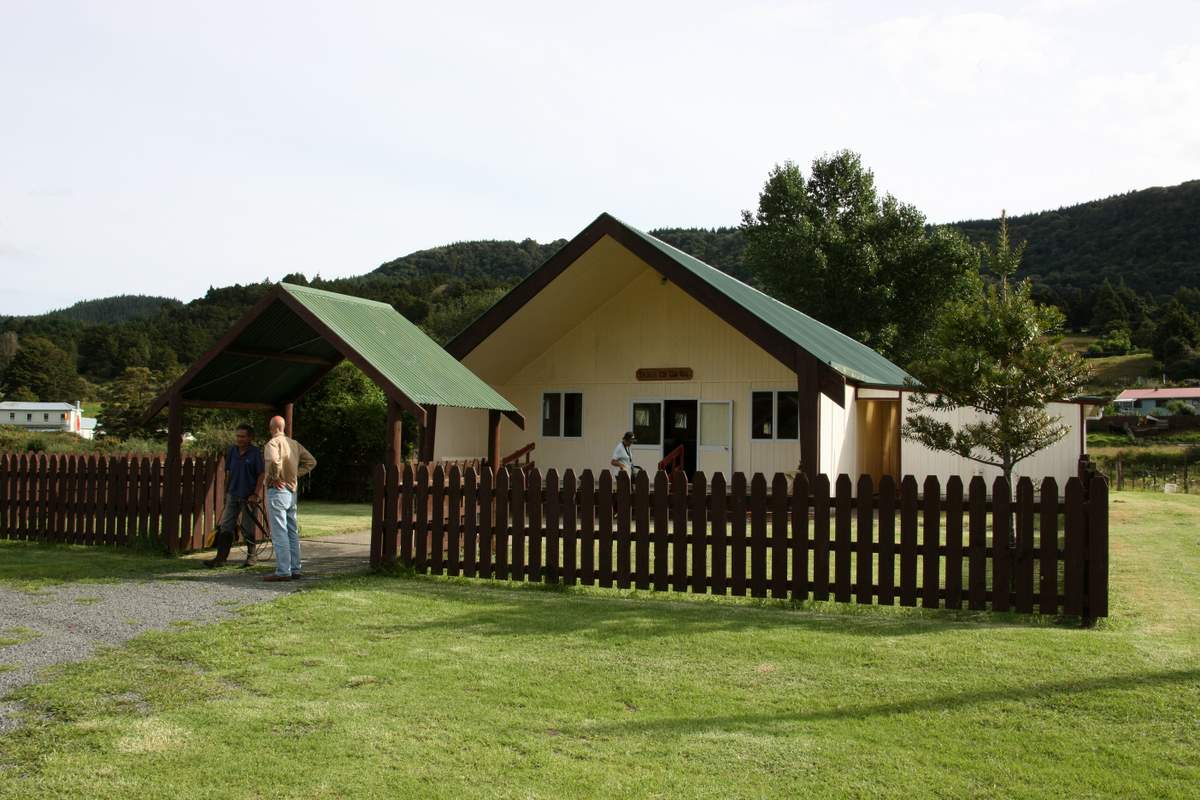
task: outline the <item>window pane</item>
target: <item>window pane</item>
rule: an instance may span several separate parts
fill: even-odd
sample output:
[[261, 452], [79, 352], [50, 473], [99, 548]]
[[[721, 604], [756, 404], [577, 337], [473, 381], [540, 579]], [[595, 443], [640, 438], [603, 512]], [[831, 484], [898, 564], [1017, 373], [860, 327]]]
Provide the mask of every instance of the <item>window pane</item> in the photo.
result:
[[635, 403], [633, 407], [633, 429], [638, 445], [661, 445], [661, 405], [657, 403]]
[[773, 410], [773, 392], [752, 392], [752, 439], [773, 439], [773, 426], [772, 422]]
[[563, 397], [563, 435], [569, 437], [582, 437], [582, 393], [565, 393]]
[[557, 393], [545, 393], [543, 397], [542, 430], [542, 436], [557, 437], [561, 432], [561, 395]]
[[798, 439], [798, 392], [778, 392], [777, 397], [777, 439]]

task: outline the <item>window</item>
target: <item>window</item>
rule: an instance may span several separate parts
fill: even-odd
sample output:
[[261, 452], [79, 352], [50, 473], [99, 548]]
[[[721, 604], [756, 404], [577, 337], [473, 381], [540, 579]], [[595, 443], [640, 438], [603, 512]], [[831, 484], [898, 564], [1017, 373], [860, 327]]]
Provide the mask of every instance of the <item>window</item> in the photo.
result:
[[547, 437], [557, 437], [561, 435], [561, 393], [544, 393], [542, 400], [542, 436]]
[[49, 416], [48, 412], [44, 413], [43, 414], [43, 421], [45, 422], [49, 420]]
[[661, 444], [661, 404], [657, 402], [651, 403], [633, 403], [633, 421], [632, 428], [638, 445], [649, 445], [653, 446]]
[[777, 393], [776, 412], [776, 438], [781, 439], [798, 440], [798, 423], [799, 419], [798, 398], [798, 393], [794, 391], [782, 391]]
[[753, 440], [797, 440], [799, 423], [798, 393], [794, 391], [757, 391], [752, 393], [751, 414], [751, 434]]
[[10, 412], [9, 417], [10, 420], [15, 420], [15, 412]]
[[752, 439], [760, 440], [765, 439], [774, 439], [773, 400], [773, 392], [752, 392]]
[[565, 393], [563, 401], [563, 437], [582, 437], [582, 393]]
[[563, 437], [578, 438], [582, 436], [582, 394], [577, 392], [558, 393], [560, 392], [543, 393], [542, 402], [542, 436], [547, 437]]
[[32, 421], [32, 413], [27, 413], [26, 418], [27, 423]]

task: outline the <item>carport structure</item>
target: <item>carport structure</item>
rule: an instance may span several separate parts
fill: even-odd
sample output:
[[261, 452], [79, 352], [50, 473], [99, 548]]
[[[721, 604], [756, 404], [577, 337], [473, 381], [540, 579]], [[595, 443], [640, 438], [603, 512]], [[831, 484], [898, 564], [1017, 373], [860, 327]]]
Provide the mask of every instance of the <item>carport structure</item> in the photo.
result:
[[[187, 406], [255, 410], [284, 417], [290, 435], [293, 404], [344, 359], [353, 363], [380, 387], [388, 399], [386, 462], [399, 465], [402, 458], [401, 412], [411, 412], [422, 430], [420, 459], [431, 461], [438, 406], [488, 410], [488, 464], [499, 464], [499, 428], [502, 414], [523, 429], [525, 420], [515, 407], [386, 303], [290, 284], [276, 284], [147, 409], [147, 419], [168, 408], [168, 440], [165, 478], [167, 487], [179, 486], [181, 473], [182, 411]], [[168, 490], [164, 496], [164, 535], [173, 550], [178, 540], [180, 493]]]

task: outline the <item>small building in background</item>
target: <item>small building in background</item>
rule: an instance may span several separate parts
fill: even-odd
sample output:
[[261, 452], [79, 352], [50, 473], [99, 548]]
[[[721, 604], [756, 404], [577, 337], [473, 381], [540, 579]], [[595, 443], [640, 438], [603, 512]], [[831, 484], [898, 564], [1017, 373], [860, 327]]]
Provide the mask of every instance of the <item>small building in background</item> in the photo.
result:
[[50, 402], [4, 401], [0, 405], [0, 425], [14, 426], [28, 431], [47, 432], [70, 432], [88, 439], [93, 438], [96, 427], [96, 419], [83, 417], [81, 403]]
[[1173, 413], [1167, 406], [1173, 401], [1179, 401], [1188, 404], [1200, 414], [1200, 387], [1182, 387], [1178, 388], [1159, 388], [1125, 389], [1113, 402], [1120, 414], [1165, 416]]

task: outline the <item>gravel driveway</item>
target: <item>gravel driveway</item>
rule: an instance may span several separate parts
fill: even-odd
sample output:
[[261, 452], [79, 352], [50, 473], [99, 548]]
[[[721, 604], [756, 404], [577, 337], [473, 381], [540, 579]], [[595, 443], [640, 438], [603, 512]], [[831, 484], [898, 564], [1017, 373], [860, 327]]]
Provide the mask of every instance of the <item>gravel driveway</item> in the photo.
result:
[[263, 582], [264, 573], [225, 568], [213, 571], [190, 569], [149, 578], [108, 583], [65, 583], [30, 592], [0, 587], [0, 735], [19, 724], [13, 713], [19, 705], [2, 699], [14, 689], [37, 680], [41, 670], [47, 666], [83, 660], [104, 646], [117, 645], [147, 631], [164, 629], [179, 621], [210, 622], [229, 618], [247, 604], [265, 602], [312, 585], [326, 576], [365, 570], [368, 565], [369, 533], [357, 533], [323, 539], [305, 539], [303, 545], [305, 580], [282, 583]]

